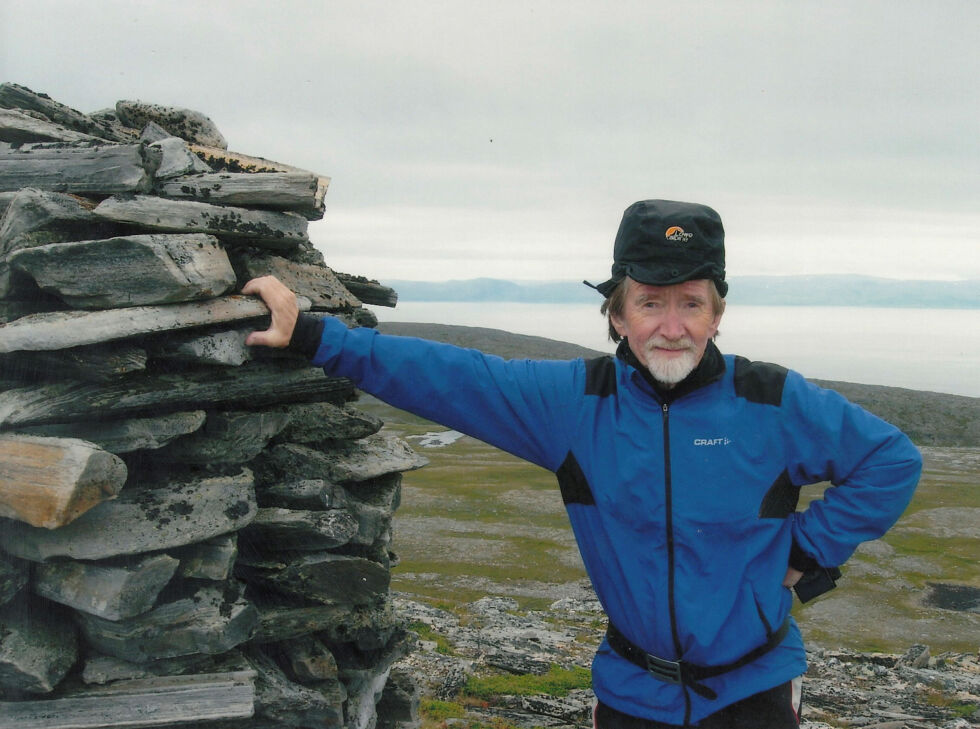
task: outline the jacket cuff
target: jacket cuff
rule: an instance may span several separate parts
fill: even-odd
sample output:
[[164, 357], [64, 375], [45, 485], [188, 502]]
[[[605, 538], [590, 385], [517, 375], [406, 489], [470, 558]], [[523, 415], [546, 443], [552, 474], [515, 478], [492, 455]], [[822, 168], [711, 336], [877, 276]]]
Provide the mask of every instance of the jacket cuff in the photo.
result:
[[789, 557], [789, 566], [801, 572], [805, 572], [820, 566], [818, 562], [812, 557], [806, 553], [794, 538], [792, 544]]
[[324, 326], [323, 319], [304, 313], [300, 313], [290, 341], [286, 350], [302, 355], [307, 359], [313, 359], [321, 343]]

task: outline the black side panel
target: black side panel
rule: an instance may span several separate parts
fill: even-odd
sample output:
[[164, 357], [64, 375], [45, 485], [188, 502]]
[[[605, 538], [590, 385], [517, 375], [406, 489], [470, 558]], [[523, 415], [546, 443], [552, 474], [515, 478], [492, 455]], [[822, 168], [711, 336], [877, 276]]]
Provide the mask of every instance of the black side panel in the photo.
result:
[[788, 472], [784, 470], [769, 488], [760, 506], [759, 518], [773, 518], [782, 519], [795, 512], [799, 500], [800, 488], [791, 482]]
[[606, 356], [586, 360], [586, 379], [585, 394], [606, 397], [616, 394], [617, 389], [615, 363], [612, 357]]
[[573, 454], [570, 452], [556, 472], [559, 487], [565, 507], [571, 504], [594, 505], [595, 501], [590, 487], [582, 471]]
[[762, 362], [755, 362], [742, 357], [736, 357], [734, 371], [734, 388], [736, 396], [761, 404], [777, 406], [781, 404], [783, 388], [788, 370], [778, 365]]

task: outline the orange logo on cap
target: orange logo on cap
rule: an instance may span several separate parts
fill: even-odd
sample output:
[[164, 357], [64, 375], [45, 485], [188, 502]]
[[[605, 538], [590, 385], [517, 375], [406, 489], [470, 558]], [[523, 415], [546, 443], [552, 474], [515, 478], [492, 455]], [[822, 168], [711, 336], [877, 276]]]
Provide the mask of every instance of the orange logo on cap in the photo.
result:
[[667, 240], [686, 242], [693, 237], [693, 234], [685, 232], [680, 226], [671, 226], [666, 230], [665, 235]]

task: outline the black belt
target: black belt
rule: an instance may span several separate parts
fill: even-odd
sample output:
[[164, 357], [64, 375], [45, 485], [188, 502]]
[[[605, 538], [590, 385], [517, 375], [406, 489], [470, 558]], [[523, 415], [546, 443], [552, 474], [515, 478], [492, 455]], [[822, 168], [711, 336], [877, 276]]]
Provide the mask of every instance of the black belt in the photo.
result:
[[613, 650], [622, 657], [645, 670], [654, 678], [668, 683], [687, 686], [704, 698], [712, 700], [717, 698], [717, 693], [702, 683], [703, 680], [711, 678], [733, 671], [754, 661], [780, 644], [789, 630], [790, 619], [789, 615], [775, 632], [769, 632], [766, 642], [732, 662], [720, 665], [704, 666], [681, 660], [676, 661], [661, 658], [648, 653], [634, 644], [627, 638], [611, 623], [607, 626], [606, 639]]

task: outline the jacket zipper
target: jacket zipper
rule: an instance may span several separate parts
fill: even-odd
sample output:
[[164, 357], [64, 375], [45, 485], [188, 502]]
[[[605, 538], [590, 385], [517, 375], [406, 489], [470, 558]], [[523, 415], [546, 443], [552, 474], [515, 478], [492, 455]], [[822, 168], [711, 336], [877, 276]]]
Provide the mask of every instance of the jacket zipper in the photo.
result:
[[[666, 538], [668, 565], [668, 604], [671, 632], [675, 654], [679, 661], [682, 657], [682, 647], [679, 637], [675, 604], [675, 549], [673, 527], [672, 498], [672, 487], [670, 453], [669, 422], [669, 403], [663, 402], [662, 409], [665, 479]], [[684, 725], [687, 726], [690, 718], [691, 700], [686, 686], [682, 686], [685, 700], [685, 714]]]

